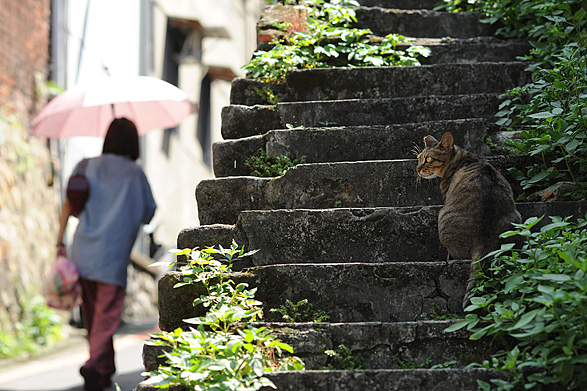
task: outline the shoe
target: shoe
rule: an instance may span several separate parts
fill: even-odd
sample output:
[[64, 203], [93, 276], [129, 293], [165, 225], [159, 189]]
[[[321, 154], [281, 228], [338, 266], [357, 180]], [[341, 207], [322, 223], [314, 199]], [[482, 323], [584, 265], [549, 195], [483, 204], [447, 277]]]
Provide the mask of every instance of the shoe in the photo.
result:
[[103, 391], [104, 388], [100, 381], [100, 377], [98, 373], [94, 370], [83, 365], [80, 369], [80, 374], [84, 379], [85, 383], [84, 390], [87, 391]]

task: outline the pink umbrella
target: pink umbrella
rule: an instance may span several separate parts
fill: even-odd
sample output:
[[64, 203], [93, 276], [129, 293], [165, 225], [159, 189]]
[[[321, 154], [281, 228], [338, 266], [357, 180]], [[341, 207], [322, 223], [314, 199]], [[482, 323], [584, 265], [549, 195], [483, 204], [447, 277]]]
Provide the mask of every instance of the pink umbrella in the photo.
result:
[[123, 78], [106, 77], [85, 85], [77, 85], [62, 93], [47, 104], [31, 124], [31, 134], [53, 138], [66, 138], [76, 136], [95, 136], [104, 137], [109, 125], [114, 118], [126, 117], [134, 122], [141, 135], [152, 129], [173, 127], [180, 123], [185, 117], [196, 111], [196, 104], [190, 100], [185, 92], [166, 82], [156, 78], [141, 76]]

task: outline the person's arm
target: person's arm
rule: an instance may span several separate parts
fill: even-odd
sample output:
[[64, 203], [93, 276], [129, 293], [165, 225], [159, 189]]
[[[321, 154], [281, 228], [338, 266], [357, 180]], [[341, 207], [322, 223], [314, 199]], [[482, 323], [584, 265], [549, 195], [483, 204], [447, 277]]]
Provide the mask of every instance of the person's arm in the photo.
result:
[[65, 198], [62, 208], [59, 221], [60, 225], [57, 240], [57, 255], [64, 256], [68, 256], [63, 242], [63, 238], [68, 220], [69, 216], [71, 215], [72, 207], [69, 201]]

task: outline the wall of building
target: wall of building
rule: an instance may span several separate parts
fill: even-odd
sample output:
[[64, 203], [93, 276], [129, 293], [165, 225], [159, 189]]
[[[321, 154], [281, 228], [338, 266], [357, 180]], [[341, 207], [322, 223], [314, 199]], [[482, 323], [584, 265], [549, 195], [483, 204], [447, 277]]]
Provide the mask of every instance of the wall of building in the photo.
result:
[[[200, 44], [192, 42], [191, 52], [188, 43], [184, 41], [184, 52], [195, 54], [178, 59], [179, 77], [178, 86], [188, 93], [193, 100], [199, 104], [201, 112], [188, 118], [175, 130], [166, 136], [162, 133], [150, 132], [145, 139], [146, 154], [146, 167], [159, 207], [154, 223], [158, 240], [173, 246], [181, 229], [199, 224], [195, 199], [195, 188], [201, 180], [213, 177], [210, 152], [212, 143], [220, 140], [221, 108], [229, 104], [230, 82], [232, 76], [245, 76], [241, 67], [249, 61], [256, 46], [256, 24], [265, 1], [261, 0], [219, 0], [212, 2], [181, 0], [159, 0], [153, 10], [153, 73], [165, 79], [166, 49], [165, 31], [171, 18], [200, 31]], [[202, 115], [209, 117], [207, 144], [202, 143]], [[202, 99], [205, 95], [209, 98], [208, 106]], [[209, 92], [204, 91], [209, 80]]]

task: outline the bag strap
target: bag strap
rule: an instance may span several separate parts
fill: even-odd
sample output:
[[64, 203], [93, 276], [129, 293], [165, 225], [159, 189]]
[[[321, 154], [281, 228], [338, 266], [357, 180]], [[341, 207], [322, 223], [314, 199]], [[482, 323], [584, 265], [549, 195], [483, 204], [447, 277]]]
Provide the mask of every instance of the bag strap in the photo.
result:
[[86, 159], [81, 160], [75, 168], [73, 174], [73, 175], [80, 176], [85, 176], [85, 173], [89, 159], [88, 158], [84, 158]]

